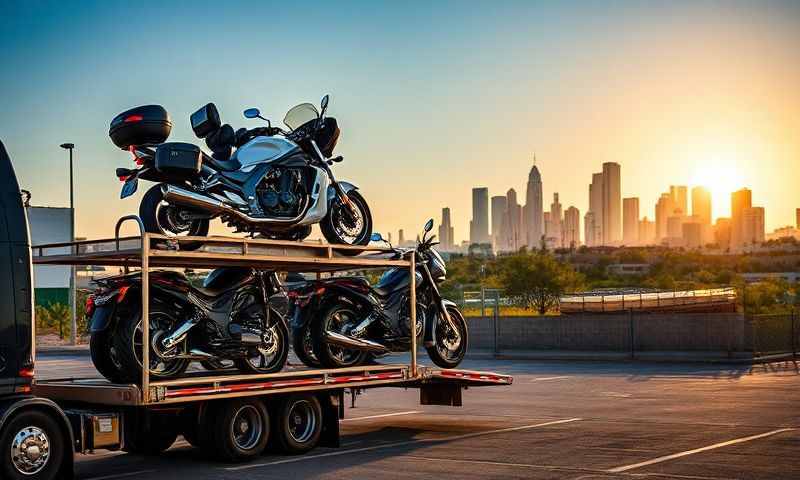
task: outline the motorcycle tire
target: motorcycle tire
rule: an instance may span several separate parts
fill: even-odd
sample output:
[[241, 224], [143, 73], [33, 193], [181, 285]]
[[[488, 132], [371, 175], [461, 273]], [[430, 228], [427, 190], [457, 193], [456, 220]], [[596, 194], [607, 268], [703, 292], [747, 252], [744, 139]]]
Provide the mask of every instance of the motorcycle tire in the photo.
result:
[[[338, 232], [336, 223], [341, 221], [339, 210], [343, 208], [339, 199], [335, 198], [326, 216], [319, 223], [322, 234], [329, 243], [334, 244], [364, 246], [369, 243], [372, 233], [373, 222], [368, 204], [361, 194], [356, 190], [352, 190], [346, 194], [352, 203], [354, 203], [361, 213], [363, 224], [359, 232], [351, 242], [343, 238]], [[358, 250], [343, 250], [339, 253], [350, 256], [357, 255], [362, 252]]]
[[[164, 223], [163, 202], [162, 184], [156, 184], [147, 191], [143, 197], [139, 209], [139, 215], [147, 232], [171, 236], [177, 236], [184, 233], [189, 236], [198, 236], [203, 237], [208, 235], [210, 223], [210, 219], [193, 220], [187, 230], [176, 231], [165, 225], [161, 225]], [[183, 250], [193, 250], [203, 246], [198, 242], [189, 242], [180, 244]]]
[[332, 303], [329, 307], [323, 310], [323, 314], [318, 316], [311, 321], [311, 332], [314, 345], [314, 350], [322, 367], [327, 368], [341, 368], [357, 366], [364, 364], [368, 356], [368, 352], [364, 351], [343, 349], [343, 348], [332, 346], [325, 342], [325, 333], [331, 321], [335, 315], [351, 315], [356, 318], [356, 314], [348, 304]]
[[104, 331], [92, 332], [90, 336], [90, 353], [92, 362], [98, 372], [104, 377], [113, 383], [122, 383], [125, 377], [120, 370], [120, 365], [116, 364], [112, 356], [112, 339], [111, 330], [102, 330]]
[[309, 340], [311, 341], [310, 352], [305, 339], [306, 334], [310, 335], [310, 325], [306, 325], [305, 328], [294, 329], [292, 333], [292, 348], [295, 355], [304, 365], [313, 368], [317, 368], [321, 367], [321, 363], [319, 362], [318, 358], [314, 352], [313, 339]]
[[[279, 372], [285, 366], [288, 356], [289, 348], [289, 336], [288, 329], [284, 322], [279, 320], [275, 324], [277, 336], [278, 348], [277, 353], [271, 361], [262, 365], [253, 365], [248, 358], [237, 359], [235, 363], [238, 369], [245, 373], [263, 374]], [[270, 315], [280, 315], [273, 310]]]
[[455, 351], [452, 351], [444, 344], [447, 325], [445, 320], [441, 318], [441, 314], [434, 317], [434, 340], [433, 345], [426, 347], [427, 352], [434, 364], [442, 368], [449, 369], [457, 367], [463, 360], [467, 350], [468, 340], [468, 329], [465, 319], [457, 307], [451, 305], [446, 307], [451, 319], [459, 330], [459, 343]]

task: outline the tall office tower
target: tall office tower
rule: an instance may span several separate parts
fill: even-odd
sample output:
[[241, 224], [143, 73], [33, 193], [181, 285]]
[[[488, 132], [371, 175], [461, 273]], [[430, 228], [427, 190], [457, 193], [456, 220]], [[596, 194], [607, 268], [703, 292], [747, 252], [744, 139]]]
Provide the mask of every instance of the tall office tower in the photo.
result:
[[639, 223], [639, 228], [638, 243], [643, 246], [656, 244], [656, 227], [655, 222], [651, 221], [645, 216]]
[[670, 212], [670, 216], [674, 213], [679, 209], [683, 215], [689, 215], [688, 205], [687, 190], [687, 186], [670, 186], [670, 195], [673, 200], [675, 212]]
[[750, 207], [744, 211], [742, 228], [743, 232], [742, 242], [746, 245], [756, 245], [765, 241], [765, 212], [763, 207]]
[[556, 248], [554, 236], [552, 238], [552, 233], [551, 214], [548, 210], [543, 213], [544, 219], [544, 234], [543, 239], [548, 248]]
[[439, 228], [439, 239], [441, 247], [440, 248], [444, 251], [452, 251], [454, 246], [454, 229], [451, 224], [450, 208], [446, 207], [442, 209], [442, 219]]
[[731, 219], [721, 217], [716, 219], [716, 223], [714, 229], [714, 242], [718, 245], [721, 250], [726, 251], [730, 249], [731, 245]]
[[506, 214], [507, 204], [507, 197], [503, 196], [491, 196], [491, 238], [493, 247], [495, 251], [499, 251], [498, 246], [502, 244], [501, 238], [501, 229], [504, 218]]
[[702, 229], [703, 225], [698, 221], [688, 221], [681, 224], [682, 235], [682, 242], [684, 247], [691, 249], [698, 249], [702, 247], [703, 243]]
[[587, 212], [584, 216], [584, 242], [587, 247], [594, 246], [594, 239], [595, 225], [594, 214], [591, 212]]
[[524, 209], [524, 217], [525, 241], [529, 248], [539, 248], [540, 240], [544, 233], [543, 206], [542, 179], [539, 171], [535, 164], [534, 164], [529, 173], [526, 191], [526, 201]]
[[555, 245], [558, 247], [562, 247], [562, 206], [559, 201], [559, 197], [558, 193], [554, 193], [554, 199], [550, 207], [550, 230], [547, 236], [555, 239]]
[[398, 234], [398, 245], [401, 246], [403, 245], [405, 241], [404, 237], [404, 233], [403, 229], [399, 229]]
[[477, 187], [472, 189], [472, 219], [470, 225], [470, 244], [483, 244], [490, 243], [489, 236], [489, 211], [488, 188], [484, 187]]
[[752, 192], [746, 188], [731, 193], [731, 233], [730, 248], [735, 250], [741, 247], [746, 241], [744, 233], [744, 215], [747, 209], [752, 208]]
[[672, 197], [669, 193], [662, 193], [656, 205], [655, 211], [656, 235], [656, 243], [661, 243], [662, 240], [667, 237], [667, 219], [673, 215], [675, 209]]
[[705, 226], [712, 224], [712, 205], [710, 192], [707, 188], [700, 186], [692, 187], [691, 193], [692, 201], [692, 215], [696, 217], [701, 224]]
[[576, 248], [580, 245], [580, 214], [578, 209], [571, 205], [564, 213], [564, 220], [562, 230], [562, 236], [563, 240], [562, 243], [563, 247]]
[[636, 197], [623, 198], [623, 243], [627, 246], [636, 246], [639, 242], [639, 198]]
[[504, 232], [501, 234], [505, 239], [505, 250], [514, 252], [525, 245], [525, 239], [522, 227], [523, 221], [522, 214], [523, 208], [518, 204], [516, 191], [512, 188], [507, 191], [506, 202], [507, 206]]
[[682, 238], [682, 225], [684, 221], [684, 216], [676, 214], [667, 218], [667, 231], [666, 238], [672, 242], [676, 239]]
[[589, 211], [592, 215], [591, 220], [591, 224], [586, 225], [587, 231], [591, 232], [591, 237], [586, 237], [586, 244], [590, 246], [597, 246], [602, 245], [603, 237], [603, 173], [594, 173], [592, 176], [592, 182], [589, 186]]
[[622, 232], [621, 209], [622, 205], [621, 188], [621, 168], [618, 163], [610, 162], [605, 162], [603, 166], [603, 245], [610, 245], [619, 243], [622, 239]]

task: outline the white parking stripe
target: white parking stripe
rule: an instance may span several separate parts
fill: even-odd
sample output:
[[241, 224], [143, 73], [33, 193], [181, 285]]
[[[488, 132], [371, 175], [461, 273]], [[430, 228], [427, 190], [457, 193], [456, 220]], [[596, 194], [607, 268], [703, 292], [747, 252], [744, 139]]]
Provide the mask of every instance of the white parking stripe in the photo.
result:
[[619, 473], [643, 467], [686, 456], [728, 446], [751, 441], [789, 431], [796, 430], [793, 428], [782, 428], [759, 434], [735, 439], [695, 449], [677, 453], [660, 457], [646, 461], [634, 464], [617, 467], [607, 470], [610, 473]]
[[384, 414], [374, 415], [361, 417], [347, 418], [341, 420], [342, 422], [363, 420], [379, 418], [391, 417], [396, 416], [409, 415], [419, 413], [422, 411], [402, 411], [404, 412], [399, 412]]
[[545, 381], [558, 380], [571, 378], [568, 376], [555, 376], [553, 377], [545, 377], [535, 378], [530, 381], [532, 382]]
[[224, 470], [235, 471], [284, 464], [306, 461], [370, 451], [386, 448], [397, 447], [425, 443], [433, 444], [466, 439], [492, 434], [512, 432], [580, 421], [580, 417], [553, 421], [541, 423], [501, 429], [464, 434], [441, 438], [424, 439], [405, 441], [375, 445], [368, 447], [335, 451], [326, 453], [289, 458], [275, 461], [257, 464], [250, 464], [233, 467], [228, 467]]

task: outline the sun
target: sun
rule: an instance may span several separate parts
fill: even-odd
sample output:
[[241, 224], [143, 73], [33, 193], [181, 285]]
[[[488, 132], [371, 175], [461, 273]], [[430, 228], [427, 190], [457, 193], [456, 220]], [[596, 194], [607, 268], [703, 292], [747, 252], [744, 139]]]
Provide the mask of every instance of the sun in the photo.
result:
[[691, 177], [691, 186], [702, 186], [708, 188], [711, 193], [713, 218], [730, 215], [730, 197], [731, 193], [743, 187], [744, 181], [734, 162], [724, 160], [718, 157], [713, 157], [694, 164], [697, 165]]

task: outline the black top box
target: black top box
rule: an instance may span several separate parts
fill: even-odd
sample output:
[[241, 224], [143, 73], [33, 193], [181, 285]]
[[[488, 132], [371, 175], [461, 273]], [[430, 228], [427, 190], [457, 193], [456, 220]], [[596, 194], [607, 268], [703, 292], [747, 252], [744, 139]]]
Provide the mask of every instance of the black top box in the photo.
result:
[[115, 145], [122, 149], [126, 150], [132, 145], [153, 145], [165, 142], [171, 131], [171, 121], [168, 113], [161, 105], [145, 105], [128, 110], [116, 116], [110, 124], [109, 135]]

